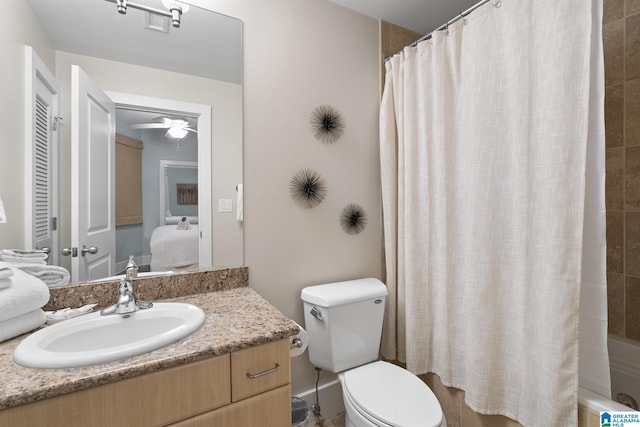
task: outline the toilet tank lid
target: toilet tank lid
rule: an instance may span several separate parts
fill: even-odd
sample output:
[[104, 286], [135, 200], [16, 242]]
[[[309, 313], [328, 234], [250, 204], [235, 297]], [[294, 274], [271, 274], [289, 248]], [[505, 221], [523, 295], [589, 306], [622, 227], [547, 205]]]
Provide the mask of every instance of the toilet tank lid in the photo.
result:
[[362, 279], [351, 280], [306, 287], [302, 289], [301, 296], [302, 300], [308, 303], [324, 307], [331, 307], [359, 301], [384, 297], [388, 294], [386, 286], [379, 280], [375, 278], [364, 278]]

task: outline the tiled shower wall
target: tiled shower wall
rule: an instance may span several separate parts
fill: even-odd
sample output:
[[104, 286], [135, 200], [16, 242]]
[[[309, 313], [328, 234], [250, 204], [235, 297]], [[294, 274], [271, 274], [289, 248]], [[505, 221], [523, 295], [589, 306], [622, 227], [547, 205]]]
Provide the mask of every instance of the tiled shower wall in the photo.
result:
[[606, 140], [606, 198], [607, 220], [607, 277], [609, 320], [609, 333], [640, 342], [640, 254], [640, 0], [604, 0], [603, 37], [605, 60], [605, 118]]

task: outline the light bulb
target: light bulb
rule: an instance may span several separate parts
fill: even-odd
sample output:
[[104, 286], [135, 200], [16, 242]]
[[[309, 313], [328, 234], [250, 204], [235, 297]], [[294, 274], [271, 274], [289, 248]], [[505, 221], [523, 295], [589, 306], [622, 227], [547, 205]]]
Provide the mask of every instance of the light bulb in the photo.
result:
[[177, 126], [173, 126], [168, 129], [167, 134], [171, 137], [176, 139], [180, 139], [185, 137], [187, 135], [188, 131], [182, 127]]

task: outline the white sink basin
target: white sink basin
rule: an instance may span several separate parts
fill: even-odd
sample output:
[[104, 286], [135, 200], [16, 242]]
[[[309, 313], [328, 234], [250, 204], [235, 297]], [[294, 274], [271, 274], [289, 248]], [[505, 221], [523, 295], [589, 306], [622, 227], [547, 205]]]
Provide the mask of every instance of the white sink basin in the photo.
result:
[[177, 341], [189, 335], [201, 326], [205, 318], [204, 312], [194, 305], [182, 303], [154, 303], [153, 308], [137, 311], [126, 318], [116, 314], [102, 316], [99, 312], [93, 313], [64, 321], [40, 330], [27, 337], [18, 345], [13, 354], [14, 362], [25, 367], [38, 368], [70, 368], [111, 362], [138, 355], [154, 350]]

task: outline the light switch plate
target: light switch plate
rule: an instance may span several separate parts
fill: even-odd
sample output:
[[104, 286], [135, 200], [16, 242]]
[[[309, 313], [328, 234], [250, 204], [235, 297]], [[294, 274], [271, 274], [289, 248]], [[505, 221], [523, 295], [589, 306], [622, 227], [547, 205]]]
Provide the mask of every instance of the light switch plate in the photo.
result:
[[232, 199], [218, 199], [218, 212], [223, 213], [231, 213], [232, 211]]

